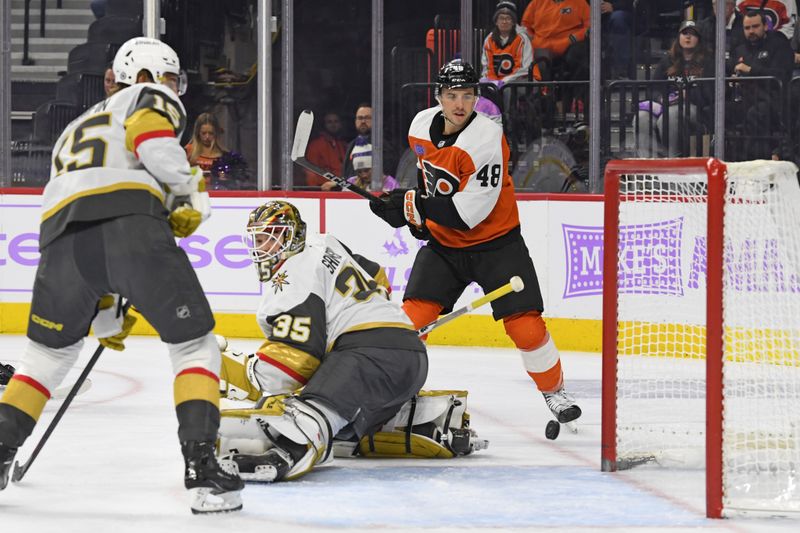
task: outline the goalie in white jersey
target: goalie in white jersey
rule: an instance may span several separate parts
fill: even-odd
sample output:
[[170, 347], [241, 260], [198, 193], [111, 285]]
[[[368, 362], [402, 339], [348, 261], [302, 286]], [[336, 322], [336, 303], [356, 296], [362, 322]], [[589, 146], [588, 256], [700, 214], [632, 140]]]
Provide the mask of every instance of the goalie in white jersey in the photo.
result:
[[112, 66], [120, 90], [81, 115], [67, 127], [54, 145], [50, 181], [45, 188], [40, 233], [41, 257], [35, 279], [28, 330], [29, 344], [0, 401], [0, 489], [5, 488], [15, 452], [31, 433], [49, 397], [76, 360], [91, 326], [102, 345], [120, 350], [135, 320], [122, 314], [121, 298], [126, 298], [152, 324], [168, 347], [174, 373], [174, 398], [179, 426], [178, 433], [185, 461], [185, 487], [194, 491], [193, 512], [227, 511], [241, 508], [241, 478], [219, 466], [213, 451], [219, 420], [218, 376], [221, 355], [212, 331], [215, 319], [185, 252], [177, 246], [173, 236], [189, 236], [210, 212], [201, 172], [190, 168], [179, 140], [186, 123], [185, 111], [178, 97], [181, 92], [179, 58], [169, 46], [155, 39], [135, 38], [122, 45]]
[[[306, 228], [295, 205], [279, 200], [269, 202], [251, 212], [245, 239], [261, 281], [267, 284], [256, 318], [267, 340], [255, 354], [248, 356], [230, 351], [223, 352], [222, 381], [228, 398], [260, 400], [255, 409], [222, 410], [221, 453], [235, 450], [233, 457], [243, 477], [262, 481], [293, 479], [331, 458], [334, 435], [341, 440], [350, 437], [350, 453], [357, 447], [364, 455], [441, 456], [470, 453], [470, 432], [462, 427], [466, 404], [463, 390], [422, 394], [424, 400], [415, 400], [420, 412], [407, 404], [420, 390], [428, 374], [426, 349], [400, 306], [388, 300], [386, 279], [380, 266], [352, 252], [332, 235], [306, 235]], [[437, 417], [443, 420], [426, 435], [412, 434], [412, 426], [435, 425]], [[442, 422], [446, 415], [456, 427], [455, 435]], [[391, 432], [397, 426], [408, 427], [407, 433]], [[294, 397], [288, 393], [303, 388]], [[274, 395], [261, 399], [264, 392]]]

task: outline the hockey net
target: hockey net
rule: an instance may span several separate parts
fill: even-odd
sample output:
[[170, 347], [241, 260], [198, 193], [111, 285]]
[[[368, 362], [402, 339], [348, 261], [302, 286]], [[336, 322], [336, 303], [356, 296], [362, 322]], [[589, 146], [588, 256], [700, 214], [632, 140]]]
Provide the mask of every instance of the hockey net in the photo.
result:
[[707, 516], [718, 517], [728, 510], [781, 512], [800, 512], [800, 189], [794, 164], [768, 161], [724, 163], [714, 159], [632, 160], [609, 162], [605, 179], [605, 199], [602, 469], [610, 471], [642, 465], [706, 468]]

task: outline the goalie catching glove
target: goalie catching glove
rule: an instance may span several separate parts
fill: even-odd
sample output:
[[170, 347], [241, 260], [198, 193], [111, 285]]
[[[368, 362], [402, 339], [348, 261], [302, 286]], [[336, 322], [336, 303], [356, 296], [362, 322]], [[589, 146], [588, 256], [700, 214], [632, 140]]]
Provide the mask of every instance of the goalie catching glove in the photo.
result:
[[121, 297], [117, 294], [107, 294], [102, 297], [98, 303], [98, 311], [92, 323], [94, 334], [97, 338], [100, 344], [107, 348], [122, 352], [125, 348], [124, 341], [129, 335], [138, 318], [127, 314], [123, 314]]
[[202, 171], [199, 167], [192, 167], [190, 172], [191, 178], [187, 183], [165, 187], [167, 191], [165, 206], [169, 212], [168, 220], [173, 233], [176, 237], [182, 238], [193, 234], [197, 227], [210, 216], [211, 212], [209, 196], [205, 189], [205, 181]]

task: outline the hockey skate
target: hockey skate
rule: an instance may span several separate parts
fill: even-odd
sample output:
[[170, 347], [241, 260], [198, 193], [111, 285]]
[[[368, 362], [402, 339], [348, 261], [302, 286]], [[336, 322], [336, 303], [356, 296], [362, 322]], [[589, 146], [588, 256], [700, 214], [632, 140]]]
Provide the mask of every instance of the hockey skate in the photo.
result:
[[558, 422], [564, 424], [572, 422], [581, 416], [582, 412], [580, 408], [570, 394], [566, 392], [563, 386], [556, 391], [549, 393], [543, 393], [544, 398], [548, 406]]
[[245, 484], [238, 475], [234, 464], [216, 461], [214, 442], [189, 441], [181, 443], [182, 451], [185, 462], [185, 487], [192, 493], [193, 497], [191, 507], [193, 514], [227, 512], [234, 511], [242, 509], [241, 491]]
[[308, 449], [307, 445], [297, 444], [283, 437], [279, 437], [280, 444], [268, 450], [264, 453], [255, 455], [241, 454], [233, 454], [224, 458], [235, 463], [243, 480], [264, 483], [269, 483], [285, 479], [287, 475], [295, 464], [305, 456]]
[[3, 490], [7, 486], [11, 473], [15, 455], [17, 451], [17, 448], [12, 448], [1, 443], [0, 444], [0, 490]]

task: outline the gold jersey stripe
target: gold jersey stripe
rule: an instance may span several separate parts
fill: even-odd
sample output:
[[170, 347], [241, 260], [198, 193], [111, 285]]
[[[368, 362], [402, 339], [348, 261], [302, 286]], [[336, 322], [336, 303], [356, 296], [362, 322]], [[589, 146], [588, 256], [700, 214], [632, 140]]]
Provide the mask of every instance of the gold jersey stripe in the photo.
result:
[[219, 408], [219, 383], [207, 373], [193, 372], [184, 372], [176, 376], [174, 383], [174, 397], [175, 405], [177, 406], [187, 401], [196, 400], [206, 400]]
[[136, 153], [136, 139], [143, 135], [156, 131], [168, 130], [174, 132], [174, 127], [166, 117], [151, 109], [147, 108], [138, 110], [125, 120], [124, 125], [126, 130], [125, 145], [130, 152]]
[[148, 192], [156, 197], [163, 203], [164, 201], [164, 196], [163, 192], [146, 184], [131, 182], [121, 182], [106, 186], [82, 191], [67, 197], [62, 200], [53, 207], [43, 213], [41, 221], [43, 222], [55, 214], [67, 205], [80, 198], [124, 190], [142, 190]]
[[282, 343], [267, 341], [262, 345], [257, 354], [261, 360], [281, 370], [289, 375], [294, 379], [304, 384], [316, 371], [320, 364], [320, 360], [310, 354], [301, 350]]
[[12, 378], [9, 382], [3, 395], [0, 402], [14, 407], [22, 411], [36, 421], [38, 420], [48, 399], [48, 396], [31, 384], [21, 379]]

